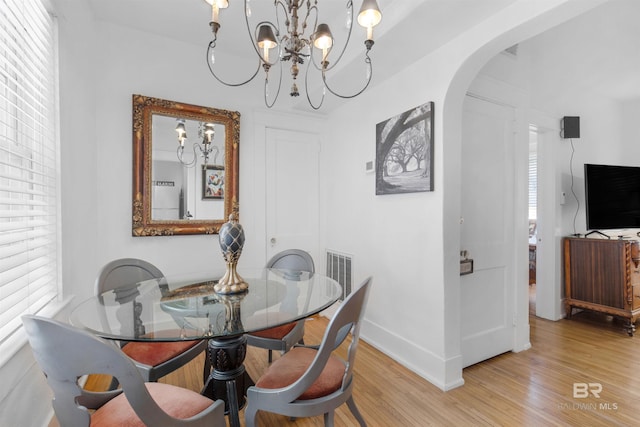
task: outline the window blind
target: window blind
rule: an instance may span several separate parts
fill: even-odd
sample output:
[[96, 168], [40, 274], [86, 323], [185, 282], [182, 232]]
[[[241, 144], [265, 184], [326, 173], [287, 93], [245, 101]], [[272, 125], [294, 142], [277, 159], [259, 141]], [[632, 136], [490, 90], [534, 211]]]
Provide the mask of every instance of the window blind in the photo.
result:
[[529, 156], [528, 179], [528, 191], [529, 219], [533, 220], [537, 219], [537, 133], [530, 129], [529, 136]]
[[54, 22], [40, 0], [0, 0], [0, 344], [21, 326], [21, 314], [36, 313], [56, 297], [58, 292], [58, 160], [56, 134], [56, 75]]

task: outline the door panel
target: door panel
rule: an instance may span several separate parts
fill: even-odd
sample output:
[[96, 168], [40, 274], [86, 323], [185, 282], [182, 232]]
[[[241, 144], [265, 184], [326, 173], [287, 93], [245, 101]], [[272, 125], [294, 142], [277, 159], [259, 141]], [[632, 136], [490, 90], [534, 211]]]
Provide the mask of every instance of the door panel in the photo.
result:
[[514, 109], [467, 96], [464, 107], [462, 142], [462, 161], [461, 210], [463, 221], [461, 227], [461, 250], [468, 250], [468, 256], [474, 259], [474, 273], [461, 277], [461, 329], [463, 366], [468, 366], [512, 349], [514, 328], [513, 322], [514, 280], [514, 168]]
[[285, 249], [296, 248], [305, 250], [311, 254], [317, 264], [319, 260], [319, 212], [319, 139], [317, 135], [308, 133], [271, 129], [267, 129], [266, 148], [266, 180], [265, 184], [266, 204], [267, 259]]

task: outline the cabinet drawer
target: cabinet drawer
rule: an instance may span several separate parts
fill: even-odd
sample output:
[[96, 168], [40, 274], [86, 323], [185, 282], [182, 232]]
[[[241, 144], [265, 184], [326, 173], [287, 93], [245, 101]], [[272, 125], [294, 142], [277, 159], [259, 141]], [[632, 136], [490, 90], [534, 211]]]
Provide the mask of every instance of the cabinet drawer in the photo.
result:
[[640, 308], [640, 285], [637, 285], [632, 287], [633, 299], [632, 304], [632, 308], [633, 310], [638, 309]]

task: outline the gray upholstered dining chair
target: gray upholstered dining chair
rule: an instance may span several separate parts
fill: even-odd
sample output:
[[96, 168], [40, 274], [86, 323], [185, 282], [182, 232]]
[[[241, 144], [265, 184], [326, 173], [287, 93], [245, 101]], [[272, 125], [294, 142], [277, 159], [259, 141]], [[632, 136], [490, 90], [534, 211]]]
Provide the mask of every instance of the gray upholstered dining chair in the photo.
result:
[[[303, 343], [304, 329], [304, 320], [288, 323], [284, 325], [252, 333], [247, 335], [247, 343], [252, 346], [267, 349], [268, 351], [268, 362], [272, 363], [272, 354], [273, 350], [279, 351], [285, 354], [295, 343]], [[305, 251], [298, 249], [289, 249], [278, 253], [271, 258], [266, 264], [266, 268], [275, 268], [279, 269], [315, 273], [315, 268], [313, 260], [310, 254]]]
[[[364, 419], [358, 410], [352, 395], [354, 383], [353, 369], [359, 338], [360, 322], [362, 318], [372, 280], [368, 277], [360, 287], [349, 295], [334, 315], [327, 328], [319, 348], [296, 346], [273, 363], [258, 380], [254, 386], [248, 388], [247, 393], [248, 405], [245, 410], [246, 427], [255, 427], [257, 411], [262, 410], [292, 417], [304, 417], [324, 414], [324, 426], [333, 426], [334, 412], [336, 408], [346, 402], [350, 410], [361, 426], [366, 426]], [[352, 338], [348, 348], [346, 361], [333, 353], [346, 339], [350, 331]]]
[[[160, 378], [181, 367], [192, 360], [208, 348], [206, 339], [199, 341], [151, 342], [121, 342], [122, 351], [132, 359], [142, 374], [145, 381], [155, 382]], [[123, 258], [109, 262], [101, 269], [95, 282], [95, 294], [100, 295], [105, 292], [146, 280], [164, 278], [163, 274], [157, 267], [146, 261], [134, 258]], [[206, 382], [210, 369], [208, 357], [206, 356], [202, 382]]]
[[[194, 391], [163, 383], [145, 383], [138, 369], [116, 346], [110, 345], [87, 332], [54, 320], [25, 314], [22, 318], [35, 358], [45, 374], [48, 383], [54, 393], [53, 406], [57, 420], [61, 426], [185, 426], [197, 427], [226, 426], [223, 401], [214, 401]], [[109, 374], [117, 378], [123, 388], [105, 392], [89, 392], [82, 389], [78, 382], [81, 377], [92, 373]]]

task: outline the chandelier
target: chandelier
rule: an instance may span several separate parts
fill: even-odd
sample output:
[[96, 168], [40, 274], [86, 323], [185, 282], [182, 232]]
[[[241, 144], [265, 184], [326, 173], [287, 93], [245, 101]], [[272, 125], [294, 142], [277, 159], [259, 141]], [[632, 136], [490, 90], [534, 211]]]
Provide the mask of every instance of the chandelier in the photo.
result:
[[187, 167], [195, 166], [197, 162], [198, 157], [203, 157], [205, 167], [208, 163], [211, 153], [214, 153], [214, 164], [220, 149], [217, 146], [213, 145], [213, 141], [215, 133], [215, 125], [212, 123], [208, 123], [198, 122], [198, 136], [202, 141], [202, 145], [194, 141], [193, 148], [193, 159], [189, 162], [185, 161], [183, 157], [185, 145], [187, 138], [187, 134], [185, 124], [185, 119], [178, 118], [176, 127], [175, 129], [178, 135], [178, 140], [177, 157], [181, 164]]
[[[343, 98], [354, 98], [366, 90], [372, 78], [372, 66], [369, 52], [374, 44], [373, 29], [381, 20], [382, 15], [375, 0], [363, 0], [357, 19], [358, 23], [366, 29], [365, 52], [366, 78], [363, 86], [353, 94], [340, 94], [328, 84], [327, 75], [340, 61], [349, 43], [353, 21], [353, 0], [346, 1], [346, 16], [347, 36], [341, 51], [336, 56], [330, 55], [335, 42], [329, 26], [324, 23], [318, 24], [318, 0], [277, 0], [273, 1], [275, 20], [264, 20], [259, 22], [252, 32], [249, 21], [251, 14], [250, 0], [244, 0], [244, 15], [248, 34], [258, 58], [258, 64], [254, 73], [246, 80], [233, 83], [222, 80], [214, 70], [216, 45], [218, 33], [221, 29], [220, 19], [221, 11], [229, 6], [229, 0], [204, 0], [212, 6], [212, 15], [210, 26], [213, 33], [213, 40], [209, 43], [207, 51], [207, 62], [211, 74], [224, 85], [237, 87], [250, 82], [256, 77], [262, 68], [265, 76], [264, 89], [264, 98], [266, 106], [270, 108], [274, 105], [279, 95], [282, 82], [282, 63], [290, 62], [290, 73], [293, 81], [289, 95], [296, 98], [300, 93], [297, 82], [301, 66], [307, 63], [304, 81], [305, 93], [310, 106], [316, 110], [321, 107], [327, 90], [334, 95]], [[312, 66], [321, 76], [323, 88], [321, 98], [314, 104], [309, 93], [309, 72]], [[271, 68], [278, 64], [279, 74], [275, 95], [269, 96], [270, 78]], [[307, 34], [309, 27], [311, 31]]]

